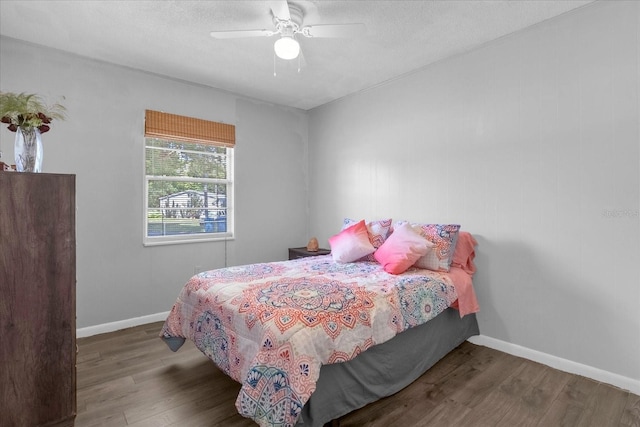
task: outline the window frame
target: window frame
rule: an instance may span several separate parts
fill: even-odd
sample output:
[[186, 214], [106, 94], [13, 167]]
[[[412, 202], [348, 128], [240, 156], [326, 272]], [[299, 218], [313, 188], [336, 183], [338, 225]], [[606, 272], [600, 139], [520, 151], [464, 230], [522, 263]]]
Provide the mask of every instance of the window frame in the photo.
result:
[[[205, 146], [215, 146], [226, 149], [226, 178], [201, 178], [181, 176], [147, 175], [147, 151], [148, 147], [147, 138], [167, 141], [186, 142], [182, 139], [163, 136], [143, 135], [143, 153], [142, 157], [143, 169], [143, 246], [152, 246], [195, 243], [232, 240], [234, 236], [235, 199], [234, 188], [234, 145], [201, 140], [192, 138], [188, 142], [192, 144], [199, 144]], [[157, 208], [149, 208], [149, 193], [151, 181], [188, 182], [216, 184], [224, 184], [226, 188], [225, 198], [226, 212], [226, 227], [224, 232], [206, 232], [149, 236], [149, 212]]]

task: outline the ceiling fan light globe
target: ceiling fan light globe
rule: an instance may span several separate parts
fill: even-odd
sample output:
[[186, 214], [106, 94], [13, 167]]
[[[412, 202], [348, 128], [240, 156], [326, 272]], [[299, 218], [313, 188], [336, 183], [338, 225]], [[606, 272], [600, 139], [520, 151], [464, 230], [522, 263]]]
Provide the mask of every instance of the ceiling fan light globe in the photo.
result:
[[300, 50], [300, 46], [298, 42], [293, 38], [288, 36], [284, 36], [274, 42], [274, 50], [277, 56], [282, 59], [288, 60], [295, 59], [299, 54]]

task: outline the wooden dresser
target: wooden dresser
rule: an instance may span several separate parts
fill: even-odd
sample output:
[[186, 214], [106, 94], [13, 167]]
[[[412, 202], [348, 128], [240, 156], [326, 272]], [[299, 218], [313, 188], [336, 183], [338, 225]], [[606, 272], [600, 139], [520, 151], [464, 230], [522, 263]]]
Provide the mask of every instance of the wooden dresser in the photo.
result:
[[0, 408], [0, 423], [3, 427], [42, 426], [73, 426], [76, 413], [76, 356], [75, 333], [76, 329], [75, 298], [76, 275], [75, 208], [75, 175], [34, 173], [0, 172]]

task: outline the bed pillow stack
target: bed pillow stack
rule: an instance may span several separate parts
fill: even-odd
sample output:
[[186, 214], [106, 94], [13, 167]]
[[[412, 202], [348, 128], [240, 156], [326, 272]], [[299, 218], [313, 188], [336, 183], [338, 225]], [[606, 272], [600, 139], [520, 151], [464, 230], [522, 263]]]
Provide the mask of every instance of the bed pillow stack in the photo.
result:
[[[407, 221], [398, 221], [392, 226], [392, 220], [388, 219], [365, 222], [365, 220], [356, 221], [349, 218], [344, 218], [342, 231], [329, 239], [333, 261], [344, 263], [358, 261], [368, 261], [379, 262], [388, 273], [399, 274], [412, 267], [445, 272], [449, 271], [455, 254], [459, 235], [460, 225], [454, 224], [439, 224], [411, 223]], [[469, 265], [468, 254], [458, 254], [457, 265], [466, 264], [468, 270], [475, 269], [471, 260]], [[476, 243], [470, 234], [466, 233], [463, 248], [471, 248], [471, 253]], [[471, 237], [472, 241], [467, 238]]]

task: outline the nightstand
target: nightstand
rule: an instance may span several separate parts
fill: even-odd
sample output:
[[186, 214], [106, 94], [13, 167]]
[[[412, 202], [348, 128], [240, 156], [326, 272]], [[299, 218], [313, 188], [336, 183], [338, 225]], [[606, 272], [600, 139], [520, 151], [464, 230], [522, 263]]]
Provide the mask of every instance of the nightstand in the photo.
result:
[[313, 252], [307, 251], [306, 247], [299, 247], [297, 248], [288, 248], [289, 256], [289, 260], [307, 257], [317, 256], [330, 254], [331, 250], [319, 248], [318, 251]]

